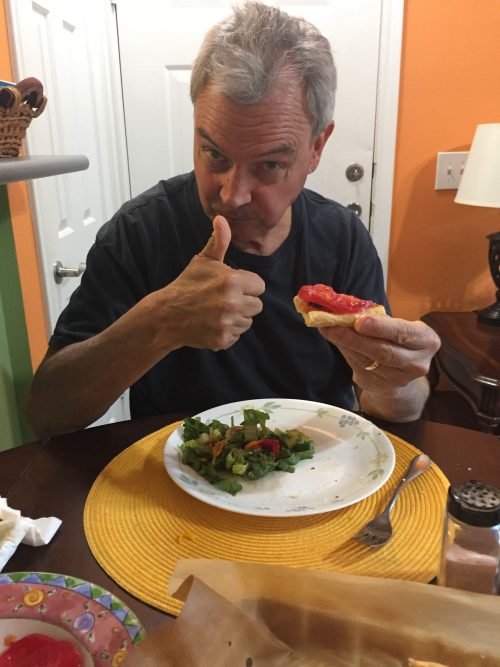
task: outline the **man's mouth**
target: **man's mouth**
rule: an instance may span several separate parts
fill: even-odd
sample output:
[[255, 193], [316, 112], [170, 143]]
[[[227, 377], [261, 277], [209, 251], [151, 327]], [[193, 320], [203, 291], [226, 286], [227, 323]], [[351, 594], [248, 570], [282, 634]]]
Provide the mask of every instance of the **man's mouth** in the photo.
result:
[[235, 222], [240, 222], [249, 220], [252, 216], [248, 214], [244, 214], [238, 213], [240, 214], [229, 213], [218, 211], [214, 213], [214, 217], [220, 215], [227, 219], [228, 223]]

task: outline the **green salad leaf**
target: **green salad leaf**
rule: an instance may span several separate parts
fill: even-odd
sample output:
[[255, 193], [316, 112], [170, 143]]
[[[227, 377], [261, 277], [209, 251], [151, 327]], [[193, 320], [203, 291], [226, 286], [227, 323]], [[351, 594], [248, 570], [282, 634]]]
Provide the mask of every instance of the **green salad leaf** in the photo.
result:
[[277, 428], [273, 430], [266, 426], [269, 416], [267, 412], [254, 409], [245, 409], [243, 413], [243, 422], [239, 425], [230, 425], [214, 420], [206, 424], [198, 417], [186, 418], [183, 423], [183, 442], [180, 447], [181, 462], [193, 469], [211, 484], [233, 496], [244, 488], [238, 479], [257, 480], [274, 471], [293, 473], [296, 465], [305, 459], [311, 459], [314, 455], [314, 443], [306, 434], [296, 428], [284, 431]]

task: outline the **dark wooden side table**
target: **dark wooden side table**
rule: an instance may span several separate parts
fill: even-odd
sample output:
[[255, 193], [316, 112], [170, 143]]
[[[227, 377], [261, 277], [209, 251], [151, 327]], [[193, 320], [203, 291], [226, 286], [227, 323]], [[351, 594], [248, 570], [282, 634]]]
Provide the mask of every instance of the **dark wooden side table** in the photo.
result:
[[433, 368], [436, 378], [435, 385], [441, 372], [448, 381], [472, 406], [481, 426], [484, 431], [498, 434], [500, 430], [500, 327], [486, 325], [478, 322], [475, 312], [431, 312], [420, 318], [427, 324], [434, 329], [441, 339], [442, 344], [433, 361]]

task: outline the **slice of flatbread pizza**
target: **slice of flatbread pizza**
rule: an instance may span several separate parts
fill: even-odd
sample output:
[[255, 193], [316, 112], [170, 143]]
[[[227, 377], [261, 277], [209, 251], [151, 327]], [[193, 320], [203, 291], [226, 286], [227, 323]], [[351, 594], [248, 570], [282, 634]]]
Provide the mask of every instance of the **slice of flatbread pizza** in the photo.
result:
[[320, 284], [302, 286], [293, 300], [296, 309], [302, 316], [306, 325], [310, 327], [321, 327], [336, 326], [353, 327], [356, 319], [362, 316], [371, 315], [386, 315], [385, 307], [372, 301], [360, 299], [351, 295], [337, 293], [330, 286]]

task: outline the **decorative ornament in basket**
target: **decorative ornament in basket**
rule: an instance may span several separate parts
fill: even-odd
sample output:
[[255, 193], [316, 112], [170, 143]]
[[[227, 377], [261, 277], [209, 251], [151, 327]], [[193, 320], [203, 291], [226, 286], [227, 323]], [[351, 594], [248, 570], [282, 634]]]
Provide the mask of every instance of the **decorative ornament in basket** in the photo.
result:
[[0, 157], [18, 157], [22, 143], [32, 119], [38, 117], [44, 110], [48, 99], [43, 94], [43, 87], [39, 80], [33, 77], [29, 77], [16, 84], [8, 85], [0, 87]]

